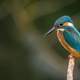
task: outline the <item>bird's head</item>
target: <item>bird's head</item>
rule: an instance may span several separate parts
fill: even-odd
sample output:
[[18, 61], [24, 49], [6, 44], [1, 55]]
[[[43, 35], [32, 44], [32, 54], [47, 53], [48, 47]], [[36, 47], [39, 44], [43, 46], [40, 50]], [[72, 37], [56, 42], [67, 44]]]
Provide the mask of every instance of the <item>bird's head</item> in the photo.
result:
[[74, 26], [73, 23], [72, 19], [68, 16], [63, 16], [59, 18], [55, 21], [55, 22], [53, 26], [45, 35], [49, 35], [51, 32], [56, 31], [64, 31], [65, 29], [65, 27], [70, 27]]

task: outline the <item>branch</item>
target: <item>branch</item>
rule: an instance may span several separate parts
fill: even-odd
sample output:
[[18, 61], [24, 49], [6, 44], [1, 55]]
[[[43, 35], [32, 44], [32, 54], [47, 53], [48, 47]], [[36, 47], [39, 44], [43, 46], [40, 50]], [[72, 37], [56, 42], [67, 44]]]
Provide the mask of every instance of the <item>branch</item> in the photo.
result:
[[71, 55], [69, 55], [69, 60], [67, 73], [67, 80], [73, 80], [74, 77], [73, 76], [74, 69], [75, 63], [75, 58]]

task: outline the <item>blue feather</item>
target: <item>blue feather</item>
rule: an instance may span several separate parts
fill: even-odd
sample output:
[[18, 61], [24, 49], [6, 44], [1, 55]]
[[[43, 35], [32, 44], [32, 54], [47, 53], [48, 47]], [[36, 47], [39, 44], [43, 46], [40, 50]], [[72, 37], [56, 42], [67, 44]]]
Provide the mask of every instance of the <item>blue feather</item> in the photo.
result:
[[63, 16], [59, 18], [55, 21], [54, 25], [62, 24], [66, 22], [70, 22], [73, 23], [72, 19], [68, 16]]
[[64, 36], [65, 41], [73, 48], [78, 52], [80, 52], [80, 34], [74, 26], [72, 27], [66, 27], [64, 28], [65, 30], [63, 34]]

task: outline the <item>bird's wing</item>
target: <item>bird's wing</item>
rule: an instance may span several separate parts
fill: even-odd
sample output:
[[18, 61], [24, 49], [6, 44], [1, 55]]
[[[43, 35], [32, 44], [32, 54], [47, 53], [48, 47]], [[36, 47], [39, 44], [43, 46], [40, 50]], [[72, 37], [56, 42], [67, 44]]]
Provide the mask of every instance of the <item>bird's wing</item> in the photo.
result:
[[64, 31], [64, 33], [63, 33], [65, 41], [73, 48], [77, 51], [80, 52], [80, 33], [75, 29], [71, 30]]

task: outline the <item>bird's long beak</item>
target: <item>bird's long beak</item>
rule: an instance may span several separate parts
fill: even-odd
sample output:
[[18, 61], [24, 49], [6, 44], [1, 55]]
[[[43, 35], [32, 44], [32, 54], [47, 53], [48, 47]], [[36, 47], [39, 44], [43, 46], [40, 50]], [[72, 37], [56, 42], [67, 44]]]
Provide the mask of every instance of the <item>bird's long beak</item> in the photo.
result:
[[47, 32], [46, 32], [44, 36], [46, 37], [47, 36], [52, 33], [55, 29], [55, 27], [53, 27]]

